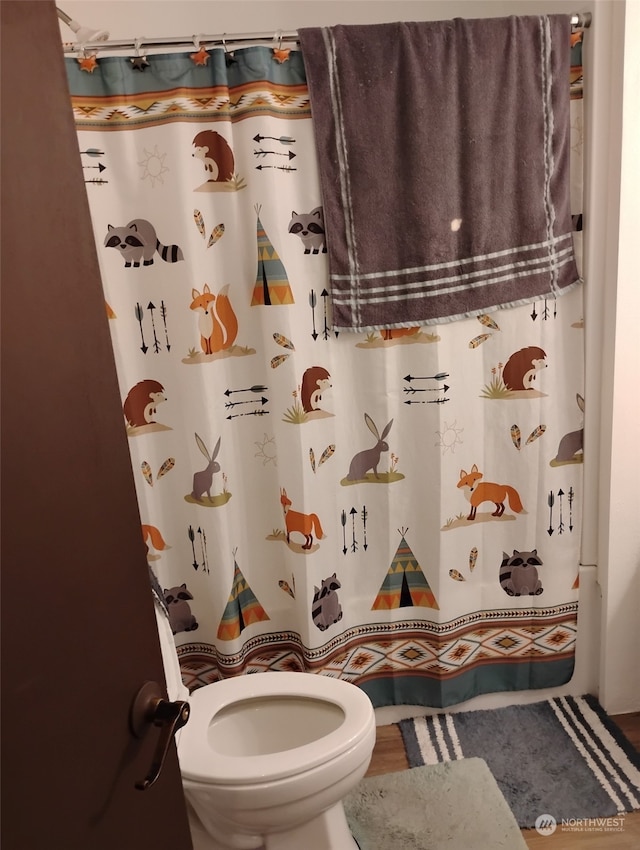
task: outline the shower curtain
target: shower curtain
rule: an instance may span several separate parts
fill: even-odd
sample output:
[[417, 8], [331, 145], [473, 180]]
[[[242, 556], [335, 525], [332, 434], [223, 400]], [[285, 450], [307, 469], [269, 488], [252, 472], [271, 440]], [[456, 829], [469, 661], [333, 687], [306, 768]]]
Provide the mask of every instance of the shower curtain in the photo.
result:
[[[208, 50], [196, 44], [191, 52], [147, 56], [67, 58], [67, 70], [104, 289], [148, 561], [167, 602], [185, 681], [190, 690], [228, 676], [271, 670], [301, 670], [346, 679], [365, 689], [375, 706], [401, 704], [444, 707], [486, 692], [557, 686], [570, 680], [574, 663], [582, 486], [583, 333], [582, 292], [452, 323], [363, 333], [332, 330], [324, 221], [303, 58], [280, 45]], [[582, 133], [579, 72], [574, 79], [572, 162], [576, 230], [580, 229]]]

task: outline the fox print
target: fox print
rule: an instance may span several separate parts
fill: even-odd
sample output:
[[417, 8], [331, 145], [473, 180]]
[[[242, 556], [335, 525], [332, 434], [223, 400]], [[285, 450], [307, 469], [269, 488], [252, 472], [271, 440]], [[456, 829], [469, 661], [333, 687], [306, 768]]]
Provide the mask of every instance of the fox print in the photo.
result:
[[495, 503], [496, 509], [491, 516], [499, 517], [503, 515], [505, 510], [505, 502], [508, 498], [510, 508], [516, 513], [521, 513], [524, 509], [518, 492], [512, 486], [487, 482], [479, 482], [484, 475], [478, 471], [478, 467], [474, 464], [469, 474], [462, 469], [457, 487], [463, 490], [465, 495], [471, 506], [470, 512], [467, 519], [471, 521], [475, 519], [478, 506], [484, 502], [489, 501]]
[[282, 487], [280, 498], [281, 503], [285, 520], [286, 534], [286, 540], [289, 545], [290, 541], [290, 536], [294, 531], [305, 537], [305, 542], [301, 548], [306, 550], [311, 549], [313, 542], [313, 533], [319, 539], [324, 538], [324, 533], [318, 517], [315, 513], [305, 514], [291, 509], [292, 501], [288, 497], [285, 489]]
[[228, 294], [229, 285], [225, 285], [217, 296], [211, 293], [209, 286], [205, 283], [202, 293], [192, 288], [192, 301], [189, 308], [198, 314], [198, 323], [202, 350], [207, 356], [233, 347], [238, 330], [238, 321], [229, 299]]
[[179, 246], [175, 245], [164, 246], [157, 238], [155, 229], [149, 221], [142, 219], [136, 219], [121, 227], [114, 227], [108, 223], [108, 231], [104, 243], [105, 247], [115, 248], [119, 251], [125, 262], [125, 268], [145, 266], [153, 265], [156, 250], [165, 262], [172, 263], [184, 260], [183, 253]]

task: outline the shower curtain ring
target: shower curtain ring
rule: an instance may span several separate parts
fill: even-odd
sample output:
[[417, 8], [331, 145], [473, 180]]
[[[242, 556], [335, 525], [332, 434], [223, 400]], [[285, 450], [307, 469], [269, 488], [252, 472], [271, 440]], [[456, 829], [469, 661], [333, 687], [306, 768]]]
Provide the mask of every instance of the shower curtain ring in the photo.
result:
[[279, 29], [274, 33], [273, 40], [273, 45], [272, 49], [273, 59], [274, 59], [281, 64], [286, 61], [289, 57], [291, 50], [282, 48], [283, 38], [283, 31]]
[[195, 52], [189, 56], [196, 66], [203, 66], [208, 63], [209, 55], [206, 49], [206, 44], [202, 44], [202, 34], [192, 36], [195, 49]]
[[97, 60], [97, 51], [87, 52], [86, 45], [83, 43], [78, 44], [78, 50], [77, 61], [81, 70], [92, 74], [98, 65]]
[[135, 55], [130, 61], [132, 65], [132, 69], [142, 72], [149, 66], [146, 55], [141, 55], [140, 50], [143, 39], [142, 37], [136, 37], [134, 41]]
[[226, 32], [221, 38], [225, 56], [225, 62], [227, 67], [236, 62], [233, 54], [228, 48], [226, 42]]

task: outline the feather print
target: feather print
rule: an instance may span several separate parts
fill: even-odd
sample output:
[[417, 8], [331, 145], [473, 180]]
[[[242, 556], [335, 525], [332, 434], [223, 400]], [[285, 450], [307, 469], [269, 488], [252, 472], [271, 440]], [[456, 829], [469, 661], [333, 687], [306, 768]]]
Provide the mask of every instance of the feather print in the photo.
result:
[[284, 354], [273, 357], [271, 360], [271, 368], [274, 369], [276, 368], [286, 361], [290, 355], [288, 354]]
[[168, 473], [174, 467], [175, 463], [175, 458], [168, 457], [162, 464], [159, 470], [157, 475], [157, 479], [159, 479]]
[[193, 214], [195, 223], [201, 236], [204, 238], [205, 236], [205, 223], [202, 215], [200, 211], [196, 209]]
[[285, 348], [295, 351], [295, 347], [289, 339], [283, 335], [279, 333], [274, 333], [273, 336], [274, 339], [277, 344]]
[[312, 447], [309, 450], [309, 456], [312, 469], [315, 474], [316, 469], [315, 460], [315, 455]]
[[532, 432], [529, 436], [526, 441], [526, 445], [530, 444], [543, 435], [546, 430], [546, 425], [538, 425]]
[[279, 587], [293, 598], [295, 599], [295, 593], [290, 586], [286, 580], [279, 580], [278, 583]]
[[213, 229], [208, 242], [208, 248], [215, 244], [222, 236], [224, 234], [225, 228], [224, 224], [220, 223]]
[[514, 445], [516, 449], [520, 450], [521, 444], [521, 433], [519, 427], [515, 424], [511, 426], [511, 438]]
[[318, 463], [318, 467], [320, 466], [334, 454], [335, 450], [335, 445], [331, 444], [324, 450], [320, 458]]
[[479, 322], [483, 325], [487, 327], [491, 328], [495, 330], [500, 330], [499, 326], [496, 323], [490, 316], [484, 314], [477, 317]]
[[457, 570], [453, 569], [452, 569], [450, 570], [449, 571], [449, 576], [453, 579], [457, 581], [462, 582], [466, 581], [466, 580], [462, 574]]
[[150, 486], [153, 486], [153, 477], [151, 468], [148, 462], [144, 461], [141, 464], [141, 469], [144, 477], [147, 482]]
[[469, 343], [469, 348], [477, 348], [481, 344], [491, 337], [491, 334], [486, 333], [475, 337]]
[[478, 553], [478, 549], [475, 547], [473, 547], [470, 552], [469, 559], [469, 566], [470, 572], [473, 572], [476, 564]]

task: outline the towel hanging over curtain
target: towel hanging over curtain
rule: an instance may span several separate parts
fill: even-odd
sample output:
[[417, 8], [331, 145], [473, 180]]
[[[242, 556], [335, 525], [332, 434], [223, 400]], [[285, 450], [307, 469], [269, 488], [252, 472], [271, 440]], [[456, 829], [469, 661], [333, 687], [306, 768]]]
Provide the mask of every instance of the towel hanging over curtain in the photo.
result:
[[569, 114], [570, 16], [553, 15], [302, 29], [300, 39], [310, 93], [321, 179], [335, 328], [357, 331], [443, 322], [563, 294], [580, 282], [574, 259], [569, 194]]

